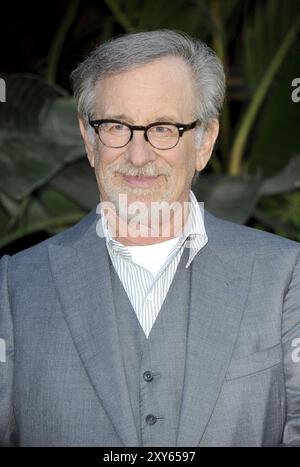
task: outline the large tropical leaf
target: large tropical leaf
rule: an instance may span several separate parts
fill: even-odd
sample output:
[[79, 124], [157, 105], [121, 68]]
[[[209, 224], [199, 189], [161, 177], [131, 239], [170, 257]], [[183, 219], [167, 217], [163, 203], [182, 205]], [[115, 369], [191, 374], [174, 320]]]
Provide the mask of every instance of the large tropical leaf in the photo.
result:
[[263, 170], [266, 176], [270, 176], [283, 169], [294, 155], [300, 153], [299, 123], [300, 119], [300, 105], [292, 101], [291, 94], [293, 89], [291, 86], [292, 80], [299, 74], [300, 66], [300, 45], [298, 41], [291, 50], [283, 66], [279, 72], [263, 107], [263, 111], [259, 115], [255, 131], [253, 137], [248, 161], [249, 171], [254, 171], [259, 167]]
[[[266, 196], [271, 195], [275, 195], [295, 190], [300, 190], [300, 156], [292, 158], [285, 168], [281, 172], [276, 174], [272, 177], [265, 179], [262, 184], [260, 190], [260, 194]], [[299, 206], [299, 217], [300, 215], [300, 204]]]
[[298, 241], [300, 241], [300, 191], [296, 191], [273, 196], [262, 197], [254, 213], [254, 217], [276, 233]]
[[12, 198], [19, 200], [27, 196], [33, 191], [44, 184], [68, 162], [81, 158], [85, 152], [80, 136], [77, 123], [75, 105], [73, 100], [62, 96], [56, 88], [50, 86], [42, 80], [35, 77], [25, 75], [7, 79], [8, 94], [6, 103], [0, 107], [0, 190]]
[[[272, 55], [269, 50], [265, 46], [265, 53], [263, 56], [268, 64], [264, 69], [264, 74], [256, 73], [253, 79], [257, 79], [250, 102], [244, 113], [239, 124], [233, 144], [230, 156], [229, 173], [232, 175], [236, 175], [242, 172], [242, 160], [253, 129], [259, 121], [259, 116], [271, 88], [273, 82], [277, 75], [283, 67], [290, 51], [296, 41], [300, 26], [300, 14], [297, 9], [292, 11], [295, 15], [290, 14], [290, 24], [282, 31], [278, 35], [279, 39], [272, 48], [273, 52]], [[251, 46], [252, 60], [251, 65], [256, 68], [255, 53], [255, 42]], [[262, 5], [258, 0], [255, 9], [256, 15], [260, 18], [257, 22], [261, 21], [260, 15], [257, 15], [258, 5]], [[262, 44], [260, 45], [259, 55], [263, 55]], [[258, 35], [262, 34], [260, 26]], [[249, 73], [248, 78], [251, 85], [250, 73]], [[271, 21], [274, 15], [272, 10]], [[284, 150], [284, 155], [288, 152]], [[292, 1], [290, 5], [294, 5]], [[277, 2], [277, 0], [272, 1]]]
[[82, 157], [83, 149], [74, 145], [70, 146], [65, 146], [59, 145], [54, 142], [45, 140], [41, 138], [29, 135], [25, 138], [14, 133], [13, 137], [2, 139], [0, 147], [0, 186], [1, 190], [13, 199], [20, 200], [28, 195], [34, 190], [42, 186], [50, 180], [67, 162], [75, 160]]
[[52, 100], [50, 104], [46, 106], [40, 117], [40, 136], [47, 141], [54, 141], [57, 145], [73, 147], [78, 147], [81, 151], [81, 155], [85, 153], [80, 132], [78, 127], [77, 118], [77, 112], [75, 100], [69, 97], [67, 98], [60, 98]]
[[41, 113], [46, 105], [53, 99], [64, 95], [65, 93], [58, 87], [51, 86], [44, 80], [37, 76], [28, 74], [15, 75], [5, 76], [6, 88], [6, 103], [0, 106], [0, 138], [4, 134], [17, 131], [20, 132], [36, 134]]
[[89, 210], [96, 206], [99, 201], [99, 193], [94, 172], [89, 165], [87, 160], [81, 160], [72, 164], [68, 165], [51, 180], [51, 186], [61, 191], [83, 208]]
[[259, 192], [262, 180], [260, 174], [255, 176], [233, 177], [225, 175], [205, 174], [201, 173], [193, 188], [194, 193], [199, 201], [204, 202], [206, 209], [216, 216], [238, 223], [245, 223], [251, 215], [259, 198]]
[[292, 26], [299, 12], [299, 0], [289, 0], [284, 2], [281, 0], [257, 0], [254, 2], [245, 2], [244, 15], [243, 42], [243, 56], [244, 78], [250, 90], [254, 92], [257, 86], [263, 77], [266, 69], [280, 46], [287, 32]]
[[[11, 243], [27, 235], [42, 231], [51, 233], [55, 230], [60, 231], [77, 222], [85, 215], [86, 211], [81, 210], [76, 203], [69, 199], [61, 192], [47, 186], [42, 188], [29, 198], [22, 212], [22, 216], [15, 216], [13, 224], [11, 223], [5, 225], [6, 228], [1, 228], [0, 248], [5, 247]], [[2, 212], [0, 208], [0, 219]]]

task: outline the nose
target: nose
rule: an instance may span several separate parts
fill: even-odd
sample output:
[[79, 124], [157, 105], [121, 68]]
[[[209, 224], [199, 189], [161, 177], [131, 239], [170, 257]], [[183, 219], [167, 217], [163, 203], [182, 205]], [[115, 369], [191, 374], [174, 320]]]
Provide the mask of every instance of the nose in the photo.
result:
[[145, 140], [143, 131], [134, 131], [133, 136], [131, 140], [126, 147], [126, 159], [130, 162], [137, 167], [142, 167], [150, 161], [155, 160], [155, 154], [150, 144]]

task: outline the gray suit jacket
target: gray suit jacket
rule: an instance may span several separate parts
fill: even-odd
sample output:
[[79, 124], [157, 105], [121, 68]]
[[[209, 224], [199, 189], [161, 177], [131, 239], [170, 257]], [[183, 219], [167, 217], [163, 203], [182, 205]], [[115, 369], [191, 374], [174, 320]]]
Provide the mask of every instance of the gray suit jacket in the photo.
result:
[[[97, 215], [93, 212], [72, 228], [12, 257], [4, 256], [0, 264], [0, 445], [41, 446], [137, 446], [138, 442], [113, 314], [113, 292], [109, 278], [109, 263], [104, 239], [100, 239], [96, 233]], [[259, 446], [283, 444], [287, 445], [300, 444], [300, 244], [276, 236], [218, 219], [205, 212], [205, 221], [209, 242], [194, 258], [190, 303], [190, 312], [184, 386], [176, 446]]]

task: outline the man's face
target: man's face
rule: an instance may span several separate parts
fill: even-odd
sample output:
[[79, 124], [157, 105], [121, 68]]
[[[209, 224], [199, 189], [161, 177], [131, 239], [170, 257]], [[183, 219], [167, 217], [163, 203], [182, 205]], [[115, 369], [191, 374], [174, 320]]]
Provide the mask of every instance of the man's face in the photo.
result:
[[[107, 148], [98, 139], [96, 148], [89, 143], [84, 127], [81, 121], [81, 129], [85, 142], [90, 163], [94, 168], [102, 201], [111, 201], [117, 206], [119, 194], [126, 194], [128, 204], [140, 200], [149, 206], [152, 201], [180, 202], [187, 201], [194, 173], [203, 169], [209, 159], [218, 130], [218, 123], [213, 121], [213, 131], [208, 131], [200, 148], [195, 146], [195, 129], [185, 132], [175, 147], [167, 150], [154, 149], [145, 139], [142, 131], [135, 131], [132, 140], [123, 148]], [[179, 57], [164, 57], [139, 68], [100, 80], [96, 89], [97, 100], [95, 119], [117, 119], [133, 125], [147, 125], [151, 123], [162, 121], [173, 123], [189, 123], [195, 120], [195, 100], [191, 83], [192, 77], [189, 68]]]

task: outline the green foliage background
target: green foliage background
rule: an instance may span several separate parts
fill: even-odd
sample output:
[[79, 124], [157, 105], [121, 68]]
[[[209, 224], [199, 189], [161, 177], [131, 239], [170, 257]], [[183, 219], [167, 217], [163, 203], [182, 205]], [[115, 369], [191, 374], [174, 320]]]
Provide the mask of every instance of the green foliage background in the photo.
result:
[[208, 169], [201, 173], [193, 188], [197, 196], [212, 213], [236, 222], [244, 223], [300, 241], [300, 163], [299, 114], [300, 105], [291, 100], [292, 80], [300, 74], [300, 49], [299, 38], [300, 16], [298, 0], [145, 0], [104, 0], [94, 4], [92, 9], [84, 0], [70, 0], [49, 44], [49, 49], [42, 66], [38, 63], [34, 74], [4, 75], [7, 86], [7, 102], [0, 105], [0, 247], [5, 248], [17, 240], [37, 232], [44, 232], [51, 235], [64, 229], [76, 222], [98, 203], [98, 195], [93, 173], [87, 162], [77, 126], [75, 104], [64, 76], [64, 63], [69, 53], [81, 58], [98, 43], [120, 33], [165, 28], [182, 30], [207, 42], [223, 60], [228, 77], [226, 101], [221, 121], [221, 133]]

